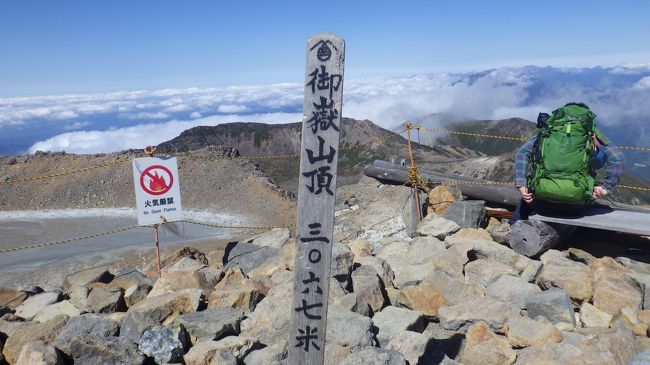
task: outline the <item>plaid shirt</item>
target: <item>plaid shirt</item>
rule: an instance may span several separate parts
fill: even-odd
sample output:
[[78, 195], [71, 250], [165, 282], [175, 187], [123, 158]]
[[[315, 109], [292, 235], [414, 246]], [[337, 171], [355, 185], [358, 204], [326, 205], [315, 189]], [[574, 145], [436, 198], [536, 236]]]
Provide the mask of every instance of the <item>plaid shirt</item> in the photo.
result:
[[[607, 190], [611, 190], [618, 182], [623, 172], [625, 161], [624, 155], [620, 149], [611, 145], [606, 145], [601, 142], [598, 148], [604, 152], [607, 158], [605, 177], [600, 185]], [[534, 134], [524, 143], [515, 156], [514, 177], [516, 187], [527, 186], [527, 182], [528, 164], [533, 152], [533, 147], [538, 134]]]

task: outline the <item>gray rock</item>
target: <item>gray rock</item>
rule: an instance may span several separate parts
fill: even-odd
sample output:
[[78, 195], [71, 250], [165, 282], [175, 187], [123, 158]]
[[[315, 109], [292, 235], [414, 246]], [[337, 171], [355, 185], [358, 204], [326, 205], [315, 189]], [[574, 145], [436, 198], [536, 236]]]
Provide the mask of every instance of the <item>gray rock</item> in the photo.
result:
[[258, 235], [248, 240], [248, 242], [257, 245], [257, 246], [268, 247], [279, 249], [289, 240], [290, 236], [290, 230], [287, 228], [275, 228], [268, 231]]
[[367, 347], [357, 352], [354, 352], [345, 359], [340, 365], [407, 365], [406, 361], [400, 352], [393, 350], [382, 349], [374, 347]]
[[537, 278], [541, 272], [543, 266], [542, 262], [535, 260], [531, 260], [524, 268], [520, 273], [520, 277], [528, 282], [532, 283], [536, 281]]
[[568, 294], [572, 298], [578, 303], [589, 300], [592, 296], [593, 292], [593, 279], [589, 268], [587, 265], [568, 259], [567, 254], [554, 250], [549, 250], [540, 257], [544, 265], [538, 279], [539, 284], [543, 289], [557, 287], [565, 289]]
[[183, 257], [171, 265], [164, 268], [160, 271], [166, 272], [170, 272], [187, 271], [193, 272], [198, 271], [208, 266], [199, 260], [195, 260], [188, 257]]
[[291, 315], [291, 309], [293, 297], [293, 282], [287, 282], [270, 289], [267, 296], [257, 305], [255, 311], [250, 314], [248, 318], [241, 322], [241, 335], [257, 338], [259, 341], [267, 346], [276, 343], [281, 339], [286, 337], [289, 330]]
[[359, 257], [355, 258], [355, 263], [362, 265], [370, 266], [375, 268], [383, 283], [385, 288], [393, 287], [393, 282], [395, 275], [390, 266], [385, 260], [381, 258], [376, 256], [372, 256], [368, 255], [368, 256]]
[[37, 341], [42, 341], [48, 344], [52, 343], [58, 334], [65, 325], [69, 317], [66, 315], [60, 315], [51, 320], [43, 323], [32, 322], [25, 326], [15, 329], [14, 333], [6, 339], [3, 349], [3, 354], [6, 361], [10, 364], [16, 363], [21, 350], [26, 343]]
[[520, 310], [511, 304], [502, 302], [488, 297], [477, 297], [468, 299], [452, 306], [439, 308], [438, 314], [441, 324], [445, 329], [449, 330], [465, 332], [472, 325], [480, 321], [486, 322], [493, 331], [499, 330], [505, 322], [509, 316], [519, 315]]
[[195, 312], [199, 306], [201, 294], [200, 289], [185, 289], [175, 293], [170, 293], [148, 298], [129, 308], [126, 316], [122, 322], [120, 333], [121, 338], [127, 338], [132, 341], [137, 343], [145, 330], [160, 325], [166, 325], [172, 323], [181, 315], [187, 313]]
[[179, 317], [176, 322], [184, 327], [190, 336], [202, 339], [217, 340], [230, 335], [238, 335], [240, 331], [240, 323], [245, 318], [242, 311], [232, 308], [220, 308], [218, 309], [209, 309], [198, 312], [184, 314]]
[[359, 314], [347, 310], [334, 305], [328, 306], [327, 327], [327, 342], [347, 347], [351, 349], [355, 349], [366, 346], [371, 346], [374, 344], [372, 328], [373, 321], [369, 318]]
[[284, 260], [280, 249], [266, 246], [260, 246], [247, 242], [238, 242], [231, 250], [227, 250], [223, 259], [224, 261], [223, 271], [233, 268], [238, 267], [246, 274], [270, 260]]
[[363, 299], [355, 293], [349, 293], [340, 297], [334, 298], [330, 303], [336, 305], [344, 309], [357, 313], [367, 317], [371, 315], [371, 309], [369, 304]]
[[374, 324], [378, 329], [377, 338], [381, 347], [385, 347], [396, 335], [404, 331], [408, 330], [416, 332], [422, 332], [425, 328], [425, 319], [423, 315], [417, 311], [413, 311], [406, 309], [389, 306], [384, 308], [381, 312], [376, 313], [373, 319]]
[[287, 345], [287, 341], [280, 343], [271, 345], [261, 349], [250, 352], [244, 359], [244, 363], [253, 365], [254, 364], [277, 365], [281, 365], [281, 361], [287, 358], [288, 354]]
[[72, 343], [72, 339], [78, 336], [93, 336], [101, 338], [105, 338], [119, 335], [119, 323], [94, 314], [84, 314], [82, 315], [70, 318], [66, 324], [58, 335], [53, 343], [56, 347], [66, 354], [71, 355], [70, 343]]
[[83, 286], [87, 286], [92, 283], [96, 282], [109, 283], [113, 276], [109, 272], [108, 267], [103, 266], [79, 271], [69, 275], [64, 279], [63, 288], [68, 294], [75, 287]]
[[417, 233], [424, 236], [430, 236], [435, 237], [441, 240], [450, 235], [458, 231], [461, 227], [456, 223], [450, 220], [440, 217], [430, 214], [432, 215], [425, 216], [418, 226]]
[[208, 364], [229, 365], [237, 365], [239, 364], [238, 360], [228, 349], [214, 341], [209, 341], [200, 341], [194, 344], [184, 356], [183, 359], [186, 365], [204, 365]]
[[61, 293], [57, 292], [45, 292], [31, 296], [25, 300], [22, 304], [17, 307], [15, 313], [18, 316], [27, 320], [31, 320], [41, 311], [48, 306], [55, 303], [59, 301], [61, 297]]
[[203, 274], [207, 282], [208, 287], [212, 288], [220, 281], [223, 276], [223, 271], [214, 267], [206, 267], [204, 268], [199, 270], [199, 272]]
[[473, 254], [478, 259], [483, 259], [489, 261], [498, 262], [512, 267], [520, 273], [530, 263], [531, 259], [514, 251], [506, 246], [497, 243], [491, 240], [453, 235], [445, 238], [445, 244], [452, 246], [456, 246], [458, 250]]
[[483, 289], [473, 284], [464, 283], [465, 281], [451, 276], [447, 273], [439, 270], [434, 270], [432, 274], [425, 279], [424, 282], [430, 285], [443, 294], [448, 301], [453, 304], [457, 304], [469, 299], [477, 297], [481, 297], [485, 295]]
[[382, 309], [385, 303], [385, 297], [382, 283], [376, 271], [373, 267], [363, 265], [356, 268], [352, 273], [353, 292], [358, 296], [369, 304], [374, 313]]
[[342, 282], [348, 282], [353, 267], [354, 257], [351, 251], [348, 246], [340, 243], [335, 242], [332, 246], [332, 255], [330, 269], [330, 276]]
[[432, 338], [424, 334], [411, 331], [405, 331], [400, 333], [390, 341], [386, 348], [386, 349], [399, 351], [404, 357], [408, 364], [439, 364], [446, 355], [436, 348]]
[[636, 354], [630, 361], [627, 365], [645, 365], [650, 364], [650, 350], [646, 350]]
[[550, 321], [543, 317], [537, 317], [536, 319], [520, 316], [513, 316], [508, 319], [504, 327], [507, 336], [511, 346], [514, 348], [524, 348], [532, 345], [543, 344], [557, 343], [563, 340], [562, 332], [555, 327]]
[[36, 341], [34, 342], [30, 342], [24, 345], [19, 355], [15, 365], [64, 365], [65, 362], [60, 352], [53, 346], [41, 341]]
[[119, 337], [105, 337], [105, 338], [89, 335], [74, 337], [69, 344], [72, 359], [75, 365], [100, 365], [123, 364], [142, 364], [145, 359], [144, 355], [138, 351], [136, 344], [127, 339]]
[[133, 285], [146, 284], [153, 287], [154, 280], [148, 277], [136, 269], [131, 267], [126, 267], [116, 273], [112, 280], [104, 286], [108, 289], [118, 289], [120, 288], [125, 290]]
[[536, 285], [530, 283], [519, 277], [508, 275], [503, 275], [489, 285], [485, 290], [487, 295], [496, 299], [511, 303], [521, 309], [525, 309], [527, 299], [531, 294], [541, 292], [541, 289]]
[[445, 212], [442, 217], [446, 219], [454, 222], [462, 228], [479, 228], [483, 226], [486, 218], [485, 201], [477, 200], [461, 200], [453, 203]]
[[99, 287], [93, 289], [89, 294], [86, 302], [90, 312], [101, 313], [110, 313], [126, 311], [126, 304], [124, 298], [124, 291], [121, 289], [112, 290]]
[[90, 292], [90, 289], [86, 286], [78, 286], [73, 288], [69, 293], [69, 299], [72, 304], [77, 308], [84, 312], [90, 311], [88, 307], [87, 299]]
[[80, 315], [80, 310], [73, 305], [67, 300], [65, 300], [60, 302], [50, 305], [41, 310], [35, 318], [34, 316], [34, 321], [41, 322], [45, 322], [50, 320], [57, 316], [57, 315], [64, 314], [72, 317]]
[[138, 348], [141, 352], [150, 357], [153, 357], [158, 364], [171, 363], [176, 363], [181, 362], [183, 355], [189, 344], [189, 340], [186, 332], [182, 325], [167, 327], [157, 326], [145, 331], [140, 339]]
[[485, 288], [498, 278], [504, 275], [510, 275], [514, 276], [518, 274], [517, 270], [510, 266], [497, 262], [491, 262], [481, 259], [469, 262], [465, 266], [465, 273], [466, 281], [470, 282], [482, 288]]
[[634, 260], [627, 257], [616, 257], [615, 260], [625, 267], [630, 269], [636, 272], [648, 275], [650, 275], [650, 264]]
[[541, 316], [549, 320], [554, 324], [561, 323], [569, 324], [572, 328], [576, 325], [574, 312], [570, 297], [564, 289], [555, 288], [530, 295], [527, 299], [526, 306], [529, 318], [535, 318]]
[[132, 286], [126, 289], [124, 293], [124, 300], [127, 307], [131, 307], [146, 298], [152, 289], [152, 285], [144, 283], [140, 283]]

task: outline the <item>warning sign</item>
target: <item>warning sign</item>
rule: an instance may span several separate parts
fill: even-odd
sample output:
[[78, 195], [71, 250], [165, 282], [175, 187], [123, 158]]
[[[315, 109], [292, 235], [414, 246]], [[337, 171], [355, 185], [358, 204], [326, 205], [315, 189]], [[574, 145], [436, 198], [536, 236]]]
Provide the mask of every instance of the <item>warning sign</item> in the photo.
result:
[[183, 219], [178, 175], [177, 160], [175, 157], [169, 158], [162, 158], [149, 157], [145, 158], [137, 158], [133, 160], [133, 170], [136, 201], [136, 205], [138, 213], [138, 225], [146, 225], [159, 224], [163, 220], [169, 222]]

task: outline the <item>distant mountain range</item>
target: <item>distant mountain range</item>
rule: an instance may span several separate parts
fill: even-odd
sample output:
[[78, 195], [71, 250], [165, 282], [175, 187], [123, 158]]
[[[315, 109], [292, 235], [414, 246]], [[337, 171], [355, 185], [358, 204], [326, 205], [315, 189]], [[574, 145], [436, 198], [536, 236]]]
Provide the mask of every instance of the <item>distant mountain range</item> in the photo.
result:
[[[425, 128], [411, 130], [411, 137], [415, 160], [420, 168], [444, 172], [451, 172], [471, 177], [499, 181], [512, 181], [515, 151], [523, 142], [504, 139], [480, 137], [484, 134], [504, 137], [527, 138], [535, 131], [535, 123], [519, 118], [500, 120], [479, 120], [461, 121], [435, 115], [431, 115], [413, 122]], [[194, 151], [211, 146], [225, 146], [236, 149], [241, 156], [251, 156], [263, 172], [282, 188], [296, 192], [299, 163], [301, 123], [278, 124], [246, 123], [228, 123], [212, 127], [197, 127], [186, 130], [177, 137], [158, 146], [159, 151], [169, 153]], [[376, 159], [409, 163], [404, 136], [382, 128], [367, 120], [342, 119], [339, 165], [339, 183], [345, 184], [357, 181], [364, 166], [371, 163]], [[628, 203], [640, 204], [650, 202], [650, 194], [620, 189], [616, 194], [617, 200]], [[650, 184], [626, 173], [622, 184], [650, 188]], [[425, 130], [436, 127], [456, 133], [443, 133]], [[254, 159], [257, 157], [284, 156], [276, 158]], [[288, 159], [286, 155], [296, 156]]]

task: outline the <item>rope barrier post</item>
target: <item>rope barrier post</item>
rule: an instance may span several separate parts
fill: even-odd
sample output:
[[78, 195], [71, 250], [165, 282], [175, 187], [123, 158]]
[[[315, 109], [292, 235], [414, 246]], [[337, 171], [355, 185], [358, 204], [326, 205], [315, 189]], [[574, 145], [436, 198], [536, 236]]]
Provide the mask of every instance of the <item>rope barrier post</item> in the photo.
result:
[[418, 188], [418, 177], [417, 168], [414, 161], [410, 137], [410, 131], [413, 127], [413, 124], [407, 122], [405, 126], [408, 152], [410, 160], [409, 178], [412, 189], [411, 194], [411, 203], [409, 209], [409, 216], [408, 235], [413, 238], [416, 234], [418, 223], [422, 220], [422, 215], [420, 199]]
[[154, 227], [154, 241], [156, 246], [157, 266], [157, 270], [158, 278], [161, 278], [161, 265], [160, 252], [159, 235], [158, 228], [158, 224], [154, 224], [153, 229]]

